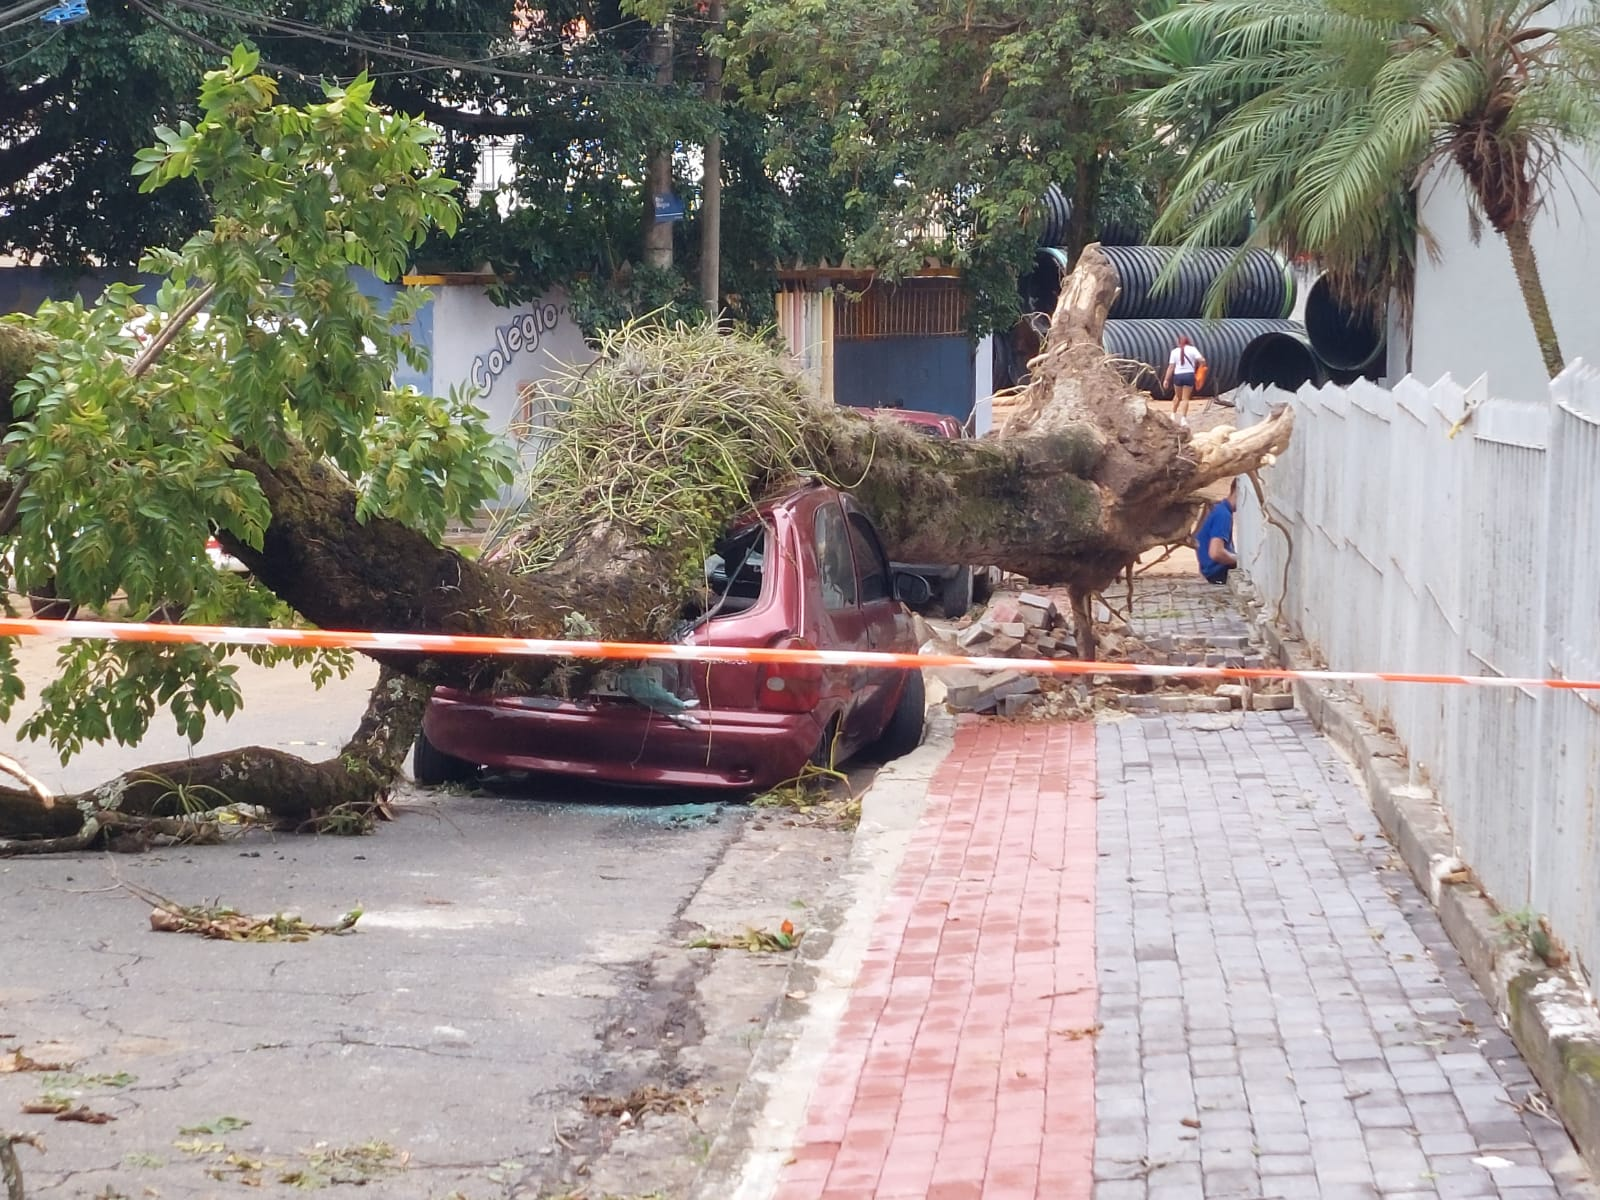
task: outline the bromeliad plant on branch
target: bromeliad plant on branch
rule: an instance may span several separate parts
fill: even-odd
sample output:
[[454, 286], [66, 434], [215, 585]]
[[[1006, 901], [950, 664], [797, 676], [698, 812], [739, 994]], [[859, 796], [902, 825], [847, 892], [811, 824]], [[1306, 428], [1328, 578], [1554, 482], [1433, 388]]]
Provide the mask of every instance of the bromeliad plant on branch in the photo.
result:
[[[205, 623], [303, 622], [333, 628], [561, 638], [576, 627], [622, 641], [661, 637], [702, 597], [705, 543], [752, 500], [812, 475], [855, 488], [901, 560], [990, 562], [1088, 595], [1147, 546], [1181, 535], [1207, 482], [1253, 468], [1287, 442], [1288, 413], [1246, 432], [1195, 441], [1128, 391], [1097, 346], [1115, 277], [1092, 247], [1067, 287], [1031, 392], [1000, 438], [940, 442], [821, 403], [767, 344], [705, 328], [629, 325], [608, 341], [601, 362], [574, 378], [526, 506], [511, 517], [510, 553], [475, 561], [440, 542], [446, 521], [468, 516], [512, 479], [511, 459], [466, 397], [434, 398], [391, 384], [396, 361], [419, 356], [405, 328], [421, 297], [409, 294], [383, 312], [348, 281], [352, 265], [394, 279], [419, 241], [456, 220], [449, 184], [427, 165], [428, 129], [372, 106], [363, 80], [303, 107], [280, 104], [252, 54], [241, 52], [205, 79], [200, 122], [165, 132], [137, 164], [149, 188], [194, 179], [216, 211], [211, 228], [146, 260], [169, 276], [153, 315], [115, 289], [94, 306], [55, 305], [35, 320], [0, 323], [0, 411], [10, 488], [0, 508], [0, 536], [12, 591], [49, 578], [66, 598], [96, 607], [123, 596], [135, 616], [159, 604]], [[395, 784], [431, 684], [528, 691], [576, 685], [583, 671], [539, 660], [386, 654], [364, 718], [336, 759], [317, 763], [258, 747], [150, 766], [76, 796], [52, 797], [36, 787], [0, 789], [0, 853], [82, 847], [107, 834], [180, 830], [198, 795], [259, 807], [289, 826], [373, 809]], [[241, 701], [226, 649], [85, 643], [68, 649], [25, 728], [69, 755], [89, 740], [138, 741], [161, 706], [193, 737]], [[202, 550], [210, 531], [251, 569], [248, 583], [210, 570]], [[0, 642], [0, 716], [23, 698], [15, 656]], [[337, 654], [314, 662], [322, 678], [348, 663]], [[142, 319], [155, 340], [145, 348], [126, 330]]]

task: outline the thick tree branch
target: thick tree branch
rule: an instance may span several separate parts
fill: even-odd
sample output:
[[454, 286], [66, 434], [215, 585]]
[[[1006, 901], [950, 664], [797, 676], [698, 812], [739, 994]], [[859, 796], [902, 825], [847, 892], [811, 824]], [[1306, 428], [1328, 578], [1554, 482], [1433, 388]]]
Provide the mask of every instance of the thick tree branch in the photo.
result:
[[80, 64], [74, 58], [63, 72], [31, 86], [12, 90], [0, 91], [0, 122], [14, 122], [28, 116], [45, 103], [61, 96], [77, 81], [80, 71]]

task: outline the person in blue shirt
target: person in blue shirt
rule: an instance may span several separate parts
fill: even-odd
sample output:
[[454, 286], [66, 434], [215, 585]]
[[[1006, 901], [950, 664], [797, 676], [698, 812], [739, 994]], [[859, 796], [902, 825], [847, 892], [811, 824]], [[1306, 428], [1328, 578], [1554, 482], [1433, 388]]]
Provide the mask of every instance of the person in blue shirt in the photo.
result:
[[1226, 498], [1213, 506], [1202, 521], [1195, 535], [1195, 546], [1201, 574], [1211, 583], [1224, 584], [1231, 569], [1238, 565], [1233, 542], [1233, 520], [1238, 491], [1238, 479], [1234, 478]]

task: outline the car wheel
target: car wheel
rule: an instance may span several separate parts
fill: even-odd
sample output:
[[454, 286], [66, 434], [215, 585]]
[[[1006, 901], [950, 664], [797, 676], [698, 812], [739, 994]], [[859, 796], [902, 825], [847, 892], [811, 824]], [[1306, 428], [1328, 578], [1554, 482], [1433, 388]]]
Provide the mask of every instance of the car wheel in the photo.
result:
[[424, 732], [419, 730], [413, 751], [413, 775], [417, 783], [424, 786], [436, 786], [467, 781], [476, 775], [477, 769], [473, 764], [441, 751], [429, 740]]
[[972, 605], [974, 597], [974, 580], [971, 566], [963, 566], [951, 577], [943, 582], [941, 594], [941, 613], [947, 619], [955, 620], [965, 615]]
[[907, 671], [907, 680], [891, 719], [872, 749], [874, 758], [886, 761], [902, 756], [916, 749], [922, 742], [926, 711], [926, 701], [924, 681], [920, 670]]

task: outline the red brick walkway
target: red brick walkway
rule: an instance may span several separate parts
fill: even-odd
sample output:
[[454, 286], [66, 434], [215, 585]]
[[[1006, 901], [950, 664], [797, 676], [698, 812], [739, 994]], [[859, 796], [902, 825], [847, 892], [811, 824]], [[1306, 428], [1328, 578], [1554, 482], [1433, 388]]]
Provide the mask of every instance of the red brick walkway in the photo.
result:
[[875, 930], [839, 1032], [816, 1087], [793, 1160], [786, 1167], [776, 1200], [1074, 1200], [1091, 1196], [1094, 1129], [1095, 726], [987, 724], [963, 726], [931, 790], [930, 801]]

